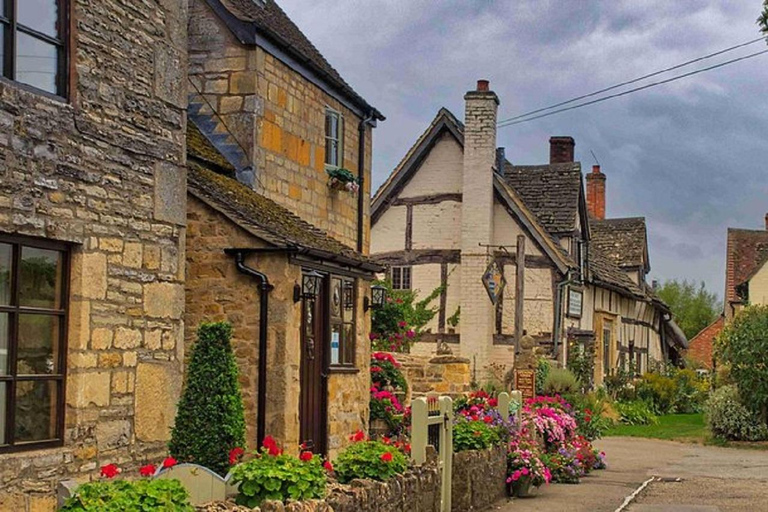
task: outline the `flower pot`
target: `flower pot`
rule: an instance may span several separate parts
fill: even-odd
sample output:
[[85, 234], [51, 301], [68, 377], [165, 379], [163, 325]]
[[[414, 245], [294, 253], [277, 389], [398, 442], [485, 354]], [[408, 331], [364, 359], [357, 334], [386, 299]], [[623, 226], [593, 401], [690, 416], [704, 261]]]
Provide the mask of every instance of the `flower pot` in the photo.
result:
[[386, 436], [390, 433], [390, 429], [385, 419], [375, 419], [370, 422], [370, 437], [375, 440]]
[[512, 482], [508, 484], [508, 494], [515, 497], [522, 498], [533, 497], [535, 494], [535, 490], [536, 488], [532, 486], [532, 481], [530, 477], [521, 477], [518, 481]]

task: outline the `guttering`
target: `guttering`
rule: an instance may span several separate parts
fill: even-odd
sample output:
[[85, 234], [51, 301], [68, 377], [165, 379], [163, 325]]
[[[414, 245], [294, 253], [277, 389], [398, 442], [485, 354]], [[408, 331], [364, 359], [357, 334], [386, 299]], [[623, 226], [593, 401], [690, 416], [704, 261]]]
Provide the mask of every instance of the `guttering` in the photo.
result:
[[359, 136], [358, 159], [358, 180], [359, 184], [358, 197], [357, 228], [357, 251], [362, 254], [364, 247], [364, 214], [365, 200], [366, 196], [364, 192], [365, 184], [365, 152], [366, 146], [365, 142], [366, 126], [372, 126], [375, 119], [374, 114], [369, 114], [368, 117], [361, 119], [358, 128]]
[[257, 404], [257, 447], [262, 446], [265, 436], [266, 425], [267, 347], [269, 293], [274, 289], [266, 274], [245, 265], [245, 255], [255, 251], [247, 249], [226, 249], [225, 253], [234, 255], [237, 271], [255, 278], [259, 283], [260, 308], [259, 327], [259, 350]]

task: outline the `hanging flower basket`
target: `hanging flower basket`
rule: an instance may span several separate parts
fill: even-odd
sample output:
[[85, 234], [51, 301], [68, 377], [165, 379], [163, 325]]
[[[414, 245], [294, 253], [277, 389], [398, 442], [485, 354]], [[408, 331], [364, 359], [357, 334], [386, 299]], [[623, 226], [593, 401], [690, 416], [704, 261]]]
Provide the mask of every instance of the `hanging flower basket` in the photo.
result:
[[326, 171], [329, 176], [329, 180], [328, 185], [331, 190], [344, 191], [348, 192], [353, 195], [358, 193], [359, 189], [359, 181], [357, 177], [352, 174], [349, 170], [341, 168], [336, 169], [329, 169]]

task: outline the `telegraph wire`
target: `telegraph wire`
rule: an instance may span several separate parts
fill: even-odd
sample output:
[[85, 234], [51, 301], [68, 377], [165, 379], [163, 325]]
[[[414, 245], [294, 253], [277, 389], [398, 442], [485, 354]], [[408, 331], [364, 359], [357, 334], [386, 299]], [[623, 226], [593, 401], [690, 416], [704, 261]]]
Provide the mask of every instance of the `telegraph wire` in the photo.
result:
[[500, 121], [496, 124], [500, 126], [522, 118], [531, 116], [535, 114], [560, 107], [574, 102], [601, 94], [628, 85], [684, 67], [734, 50], [754, 44], [765, 40], [764, 36], [759, 38], [712, 53], [648, 74], [587, 94], [582, 95], [547, 107], [541, 108]]
[[760, 55], [768, 53], [767, 49], [727, 61], [721, 63], [656, 82], [648, 84], [625, 91], [568, 107], [545, 113], [535, 116], [513, 121], [511, 119], [498, 124], [498, 127], [506, 127], [527, 122], [598, 103], [657, 86], [669, 83], [701, 73], [723, 67], [741, 61], [756, 57]]

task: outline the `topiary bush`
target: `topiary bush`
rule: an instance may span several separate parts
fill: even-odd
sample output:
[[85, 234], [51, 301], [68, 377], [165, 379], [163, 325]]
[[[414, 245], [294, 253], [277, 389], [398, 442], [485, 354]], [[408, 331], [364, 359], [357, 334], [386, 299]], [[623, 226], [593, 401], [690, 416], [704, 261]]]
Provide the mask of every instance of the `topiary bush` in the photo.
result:
[[407, 467], [407, 461], [405, 455], [396, 447], [380, 441], [368, 441], [362, 440], [349, 446], [340, 453], [335, 463], [335, 473], [340, 483], [347, 483], [354, 479], [367, 479], [385, 481], [406, 471]]
[[62, 512], [113, 512], [136, 511], [185, 512], [194, 512], [194, 508], [190, 505], [187, 491], [178, 480], [170, 479], [142, 479], [134, 481], [119, 480], [111, 481], [99, 481], [86, 483], [78, 487], [73, 496], [69, 498], [60, 510]]
[[542, 392], [546, 396], [554, 396], [566, 394], [576, 393], [580, 391], [581, 386], [577, 378], [570, 370], [566, 369], [552, 368], [544, 379]]
[[320, 457], [304, 450], [299, 457], [284, 454], [277, 446], [272, 438], [268, 436], [265, 440], [264, 446], [255, 458], [234, 467], [231, 476], [232, 482], [238, 487], [237, 504], [253, 508], [259, 506], [263, 500], [285, 501], [289, 499], [298, 501], [322, 498], [325, 494], [327, 481], [326, 470]]
[[755, 413], [743, 405], [737, 387], [733, 385], [728, 385], [720, 388], [712, 393], [706, 404], [706, 419], [708, 427], [714, 436], [724, 440], [747, 441], [759, 441], [768, 439], [768, 427], [757, 420]]
[[181, 397], [169, 447], [171, 455], [180, 461], [200, 464], [222, 475], [226, 474], [230, 466], [228, 453], [233, 449], [245, 445], [244, 409], [238, 379], [238, 370], [230, 342], [232, 329], [230, 323], [202, 323], [198, 330], [198, 340], [193, 348], [187, 373], [186, 386]]

